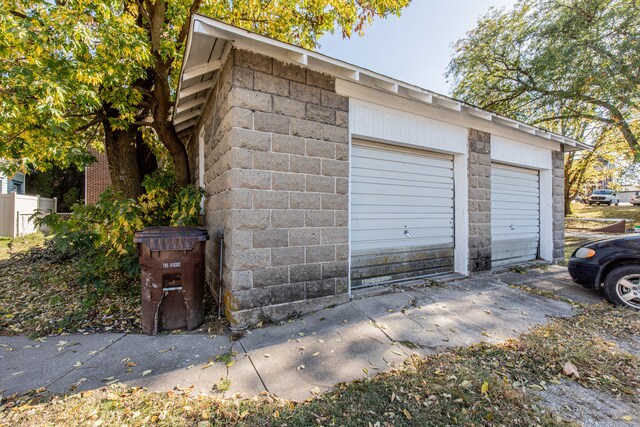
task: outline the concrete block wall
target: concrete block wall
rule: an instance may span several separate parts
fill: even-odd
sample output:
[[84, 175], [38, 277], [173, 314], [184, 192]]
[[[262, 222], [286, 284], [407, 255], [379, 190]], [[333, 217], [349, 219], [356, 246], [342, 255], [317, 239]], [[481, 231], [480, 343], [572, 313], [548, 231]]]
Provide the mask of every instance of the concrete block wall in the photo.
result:
[[491, 260], [492, 256], [491, 247], [491, 137], [489, 133], [469, 128], [468, 135], [469, 162], [468, 167], [469, 191], [468, 197], [469, 225], [469, 272], [491, 270]]
[[560, 151], [552, 151], [552, 193], [553, 201], [552, 205], [553, 213], [553, 263], [560, 263], [565, 261], [564, 244], [565, 246], [564, 225], [564, 220], [565, 216], [564, 209], [564, 153]]
[[[275, 320], [348, 300], [348, 98], [337, 95], [332, 77], [247, 51], [233, 50], [219, 74], [219, 79], [201, 122], [205, 127], [205, 189], [209, 195], [205, 205], [205, 220], [211, 235], [218, 236], [224, 232], [225, 252], [223, 264], [224, 307], [233, 327], [239, 328], [263, 320]], [[218, 283], [215, 237], [207, 254], [208, 282]]]

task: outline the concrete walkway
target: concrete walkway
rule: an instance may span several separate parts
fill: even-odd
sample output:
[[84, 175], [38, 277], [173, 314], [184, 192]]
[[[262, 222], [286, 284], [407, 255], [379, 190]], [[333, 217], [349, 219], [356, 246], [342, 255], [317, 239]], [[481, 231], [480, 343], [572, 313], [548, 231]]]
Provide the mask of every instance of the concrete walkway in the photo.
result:
[[414, 352], [423, 355], [480, 342], [498, 342], [525, 332], [534, 325], [547, 323], [549, 316], [568, 316], [572, 314], [572, 305], [515, 289], [508, 284], [524, 284], [549, 290], [583, 303], [602, 301], [602, 295], [594, 291], [587, 291], [571, 282], [565, 268], [553, 266], [545, 270], [533, 269], [523, 274], [509, 272], [500, 274], [484, 275], [431, 287], [397, 289], [393, 292], [360, 299], [283, 324], [250, 331], [238, 341], [231, 341], [229, 337], [182, 333], [151, 337], [143, 335], [108, 334], [68, 335], [33, 341], [24, 337], [0, 337], [0, 393], [7, 395], [43, 387], [55, 392], [92, 389], [117, 382], [133, 386], [143, 386], [153, 391], [165, 391], [193, 386], [193, 392], [223, 392], [227, 395], [238, 393], [246, 397], [266, 391], [287, 399], [301, 400], [330, 388], [335, 384], [399, 367], [405, 358]]

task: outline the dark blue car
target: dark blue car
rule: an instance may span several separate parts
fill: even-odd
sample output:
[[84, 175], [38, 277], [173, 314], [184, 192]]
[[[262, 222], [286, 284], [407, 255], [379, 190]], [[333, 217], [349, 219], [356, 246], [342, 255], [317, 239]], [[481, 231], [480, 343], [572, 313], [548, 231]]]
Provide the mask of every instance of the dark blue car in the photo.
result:
[[587, 288], [598, 289], [602, 288], [610, 301], [616, 305], [629, 307], [640, 311], [640, 235], [631, 235], [626, 237], [615, 238], [593, 242], [583, 245], [574, 251], [569, 261], [568, 269], [573, 280]]

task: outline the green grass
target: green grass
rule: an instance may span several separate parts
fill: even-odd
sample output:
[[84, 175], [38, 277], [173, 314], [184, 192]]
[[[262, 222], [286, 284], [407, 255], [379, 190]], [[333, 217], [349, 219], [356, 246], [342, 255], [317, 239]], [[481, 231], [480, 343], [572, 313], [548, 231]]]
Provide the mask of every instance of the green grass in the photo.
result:
[[572, 214], [568, 215], [568, 217], [581, 218], [611, 218], [630, 219], [639, 224], [640, 224], [640, 206], [618, 206], [596, 205], [589, 205], [577, 203], [572, 203]]
[[34, 247], [40, 247], [44, 246], [46, 239], [42, 233], [34, 233], [14, 239], [8, 237], [0, 236], [0, 261], [9, 259], [12, 254], [22, 253], [29, 250]]
[[562, 419], [562, 414], [552, 413], [537, 401], [535, 392], [567, 378], [562, 373], [564, 364], [571, 361], [580, 373], [579, 383], [612, 398], [635, 403], [640, 383], [639, 358], [624, 352], [614, 343], [613, 339], [630, 339], [640, 333], [640, 318], [637, 312], [614, 308], [606, 303], [584, 308], [574, 317], [554, 320], [546, 326], [537, 328], [517, 339], [498, 345], [483, 344], [422, 358], [415, 356], [408, 359], [400, 370], [383, 373], [354, 382], [336, 385], [333, 390], [302, 403], [295, 403], [264, 394], [249, 400], [225, 399], [219, 396], [190, 396], [181, 392], [151, 393], [141, 389], [114, 385], [107, 388], [65, 396], [48, 394], [41, 390], [24, 396], [7, 399], [0, 405], [0, 425], [116, 425], [207, 426], [211, 425], [240, 426], [369, 426], [373, 425], [388, 426], [466, 426], [485, 425], [526, 426], [530, 425], [551, 426], [572, 425]]

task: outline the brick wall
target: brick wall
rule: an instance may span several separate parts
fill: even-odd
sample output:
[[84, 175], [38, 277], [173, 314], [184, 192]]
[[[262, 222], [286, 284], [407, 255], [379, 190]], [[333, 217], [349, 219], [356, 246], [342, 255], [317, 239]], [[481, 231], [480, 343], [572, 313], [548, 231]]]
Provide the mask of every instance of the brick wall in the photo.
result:
[[227, 316], [235, 327], [242, 327], [260, 320], [275, 320], [347, 300], [348, 252], [348, 99], [335, 93], [335, 80], [331, 77], [250, 52], [234, 50], [221, 70], [201, 122], [205, 127], [205, 189], [208, 194], [205, 221], [213, 238], [208, 247], [207, 264], [209, 283], [218, 284], [218, 237], [224, 232], [225, 252], [223, 264], [224, 304]]
[[565, 262], [564, 243], [564, 152], [553, 152], [552, 153], [552, 175], [553, 219], [553, 263]]
[[85, 204], [94, 204], [98, 201], [99, 197], [111, 184], [108, 161], [105, 153], [101, 153], [92, 150], [91, 154], [96, 157], [97, 161], [86, 168], [85, 175]]
[[491, 248], [491, 137], [489, 133], [469, 128], [468, 137], [469, 156], [468, 161], [469, 197], [468, 203], [469, 213], [469, 272], [491, 270], [492, 253]]

